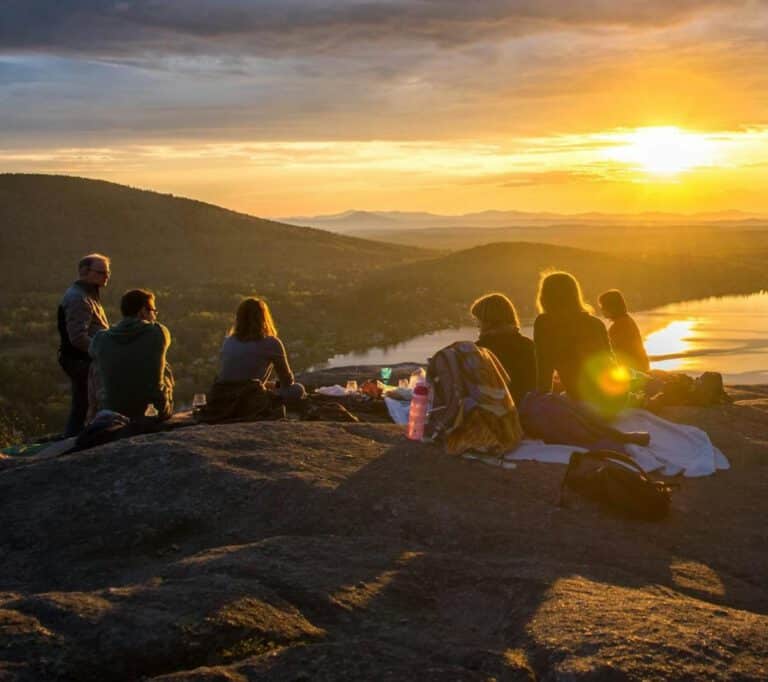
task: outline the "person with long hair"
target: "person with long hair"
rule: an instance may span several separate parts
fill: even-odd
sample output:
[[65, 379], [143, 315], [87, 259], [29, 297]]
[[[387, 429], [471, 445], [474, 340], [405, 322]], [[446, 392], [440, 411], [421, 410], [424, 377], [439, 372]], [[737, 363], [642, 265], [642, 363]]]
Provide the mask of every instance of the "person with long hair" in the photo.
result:
[[619, 361], [627, 367], [646, 374], [650, 372], [650, 364], [639, 329], [633, 318], [629, 315], [625, 299], [621, 291], [612, 289], [602, 293], [598, 299], [603, 316], [612, 322], [608, 330], [608, 334], [613, 351]]
[[279, 382], [275, 390], [287, 403], [303, 398], [305, 394], [304, 385], [294, 382], [294, 376], [289, 364], [285, 348], [280, 339], [268, 305], [263, 299], [250, 297], [243, 300], [237, 308], [235, 322], [224, 342], [221, 350], [218, 380], [224, 382], [242, 382], [257, 379], [265, 383], [269, 382], [273, 369]]
[[584, 301], [579, 283], [572, 275], [566, 272], [558, 271], [542, 275], [537, 300], [539, 313], [534, 325], [534, 341], [536, 349], [538, 369], [537, 387], [539, 391], [549, 392], [553, 391], [553, 375], [556, 370], [561, 384], [570, 398], [597, 404], [614, 400], [625, 393], [627, 380], [616, 366], [605, 325], [600, 319], [592, 315], [592, 309]]
[[536, 389], [536, 355], [533, 341], [520, 333], [519, 319], [515, 307], [506, 295], [499, 293], [490, 293], [475, 300], [471, 306], [470, 311], [479, 324], [480, 332], [477, 345], [486, 348], [495, 354], [509, 376], [509, 390], [516, 405], [520, 405], [525, 394]]

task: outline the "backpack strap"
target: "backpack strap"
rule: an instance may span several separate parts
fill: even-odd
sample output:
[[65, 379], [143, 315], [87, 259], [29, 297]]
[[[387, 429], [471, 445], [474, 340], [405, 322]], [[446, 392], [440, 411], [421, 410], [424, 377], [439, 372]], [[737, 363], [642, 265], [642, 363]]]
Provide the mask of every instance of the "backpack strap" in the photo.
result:
[[463, 379], [457, 357], [456, 342], [438, 351], [433, 358], [435, 365], [435, 382], [439, 385], [445, 404], [433, 409], [430, 413], [430, 419], [433, 430], [433, 438], [439, 437], [444, 433], [450, 433], [457, 425], [458, 418], [462, 411], [463, 392]]
[[[651, 482], [645, 471], [629, 456], [624, 453], [610, 450], [590, 450], [585, 452], [575, 451], [571, 454], [568, 466], [561, 482], [558, 506], [565, 507], [564, 500], [566, 483], [570, 472], [575, 463], [583, 456], [589, 456], [604, 461], [612, 460], [620, 462], [627, 465], [632, 469], [638, 472], [644, 481]], [[670, 488], [675, 487], [680, 487], [676, 484], [665, 484], [664, 485]]]
[[561, 481], [560, 492], [558, 503], [558, 507], [565, 507], [565, 489], [569, 474], [576, 461], [585, 453], [578, 451], [573, 451], [570, 456], [566, 471]]
[[637, 463], [634, 459], [622, 452], [610, 450], [590, 450], [583, 454], [603, 460], [615, 460], [627, 465], [641, 474], [644, 479], [649, 480], [646, 472]]

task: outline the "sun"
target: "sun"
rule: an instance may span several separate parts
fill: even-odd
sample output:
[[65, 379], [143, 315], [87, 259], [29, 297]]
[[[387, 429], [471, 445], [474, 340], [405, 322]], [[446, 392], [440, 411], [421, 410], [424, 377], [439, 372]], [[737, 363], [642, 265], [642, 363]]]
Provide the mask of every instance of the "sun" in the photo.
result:
[[673, 126], [640, 128], [631, 133], [618, 136], [623, 143], [606, 150], [606, 155], [613, 160], [628, 164], [651, 175], [672, 176], [699, 167], [715, 165], [714, 143], [704, 135], [682, 130]]

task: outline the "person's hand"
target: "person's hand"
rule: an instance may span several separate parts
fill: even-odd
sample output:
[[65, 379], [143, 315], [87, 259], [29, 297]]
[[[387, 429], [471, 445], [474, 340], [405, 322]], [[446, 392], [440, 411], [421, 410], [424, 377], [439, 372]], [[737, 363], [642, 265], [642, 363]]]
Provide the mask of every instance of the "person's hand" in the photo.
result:
[[265, 388], [268, 390], [274, 390], [278, 387], [277, 386], [275, 381], [267, 381], [265, 384]]

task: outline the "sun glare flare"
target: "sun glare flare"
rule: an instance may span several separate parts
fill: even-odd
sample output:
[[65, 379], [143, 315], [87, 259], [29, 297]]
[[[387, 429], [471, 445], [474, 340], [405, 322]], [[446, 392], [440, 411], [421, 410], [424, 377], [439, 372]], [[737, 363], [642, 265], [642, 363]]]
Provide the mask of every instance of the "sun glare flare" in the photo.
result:
[[598, 382], [602, 391], [607, 395], [612, 396], [617, 396], [624, 395], [628, 390], [631, 377], [629, 372], [625, 366], [615, 366], [604, 371], [600, 374]]
[[623, 137], [626, 143], [606, 150], [606, 156], [610, 159], [628, 164], [651, 175], [672, 176], [695, 168], [716, 165], [715, 143], [703, 135], [682, 130], [673, 126], [641, 128]]

